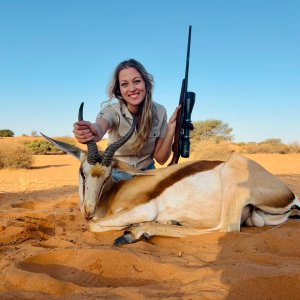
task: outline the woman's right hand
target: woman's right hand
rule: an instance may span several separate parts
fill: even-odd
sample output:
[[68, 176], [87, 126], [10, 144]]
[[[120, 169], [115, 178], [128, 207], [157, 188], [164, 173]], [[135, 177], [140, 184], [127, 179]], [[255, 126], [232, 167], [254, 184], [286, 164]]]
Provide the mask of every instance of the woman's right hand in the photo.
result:
[[91, 123], [87, 121], [79, 121], [73, 124], [73, 132], [75, 137], [79, 143], [85, 144], [92, 140], [93, 140], [97, 141], [99, 138], [99, 134], [96, 125]]

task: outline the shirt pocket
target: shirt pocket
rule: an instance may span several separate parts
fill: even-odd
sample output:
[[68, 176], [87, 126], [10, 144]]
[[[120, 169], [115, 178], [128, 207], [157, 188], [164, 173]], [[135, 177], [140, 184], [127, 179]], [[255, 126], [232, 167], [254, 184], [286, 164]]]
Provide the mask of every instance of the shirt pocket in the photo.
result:
[[150, 132], [148, 141], [144, 147], [142, 148], [141, 153], [143, 155], [148, 155], [146, 154], [153, 156], [153, 154], [155, 147], [156, 140], [160, 137], [160, 130], [158, 129], [152, 129]]

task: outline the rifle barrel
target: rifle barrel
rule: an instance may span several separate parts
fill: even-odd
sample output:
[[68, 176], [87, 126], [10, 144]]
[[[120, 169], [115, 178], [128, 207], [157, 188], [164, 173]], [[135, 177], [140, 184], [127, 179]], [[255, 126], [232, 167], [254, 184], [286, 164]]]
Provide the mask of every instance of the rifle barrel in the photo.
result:
[[190, 53], [191, 37], [192, 27], [190, 24], [189, 29], [188, 40], [187, 55], [186, 62], [185, 79], [185, 83], [184, 92], [186, 93], [188, 89], [188, 82], [189, 66]]

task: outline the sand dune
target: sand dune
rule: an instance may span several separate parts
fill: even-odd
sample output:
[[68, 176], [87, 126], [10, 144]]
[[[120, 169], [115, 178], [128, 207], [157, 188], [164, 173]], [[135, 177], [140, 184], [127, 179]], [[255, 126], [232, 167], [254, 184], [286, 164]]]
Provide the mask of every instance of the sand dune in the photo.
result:
[[[300, 220], [292, 220], [280, 226], [259, 229], [255, 228], [243, 229], [241, 233], [214, 233], [195, 237], [177, 238], [154, 237], [148, 242], [142, 241], [134, 244], [118, 247], [111, 246], [121, 232], [93, 233], [87, 231], [86, 222], [79, 211], [77, 190], [78, 178], [77, 171], [78, 163], [74, 158], [64, 155], [37, 156], [33, 168], [29, 170], [0, 170], [0, 256], [0, 299], [191, 299], [298, 299], [300, 295], [300, 239]], [[246, 155], [259, 162], [289, 185], [296, 194], [300, 197], [300, 155]]]

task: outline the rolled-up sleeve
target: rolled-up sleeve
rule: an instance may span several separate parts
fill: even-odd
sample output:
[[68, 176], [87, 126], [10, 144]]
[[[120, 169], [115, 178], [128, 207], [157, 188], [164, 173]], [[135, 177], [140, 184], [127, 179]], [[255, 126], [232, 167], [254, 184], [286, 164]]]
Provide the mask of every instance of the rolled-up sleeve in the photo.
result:
[[113, 108], [113, 107], [109, 105], [105, 107], [98, 113], [97, 118], [103, 118], [109, 122], [110, 126], [111, 127], [116, 126], [119, 122], [119, 117], [117, 113]]

